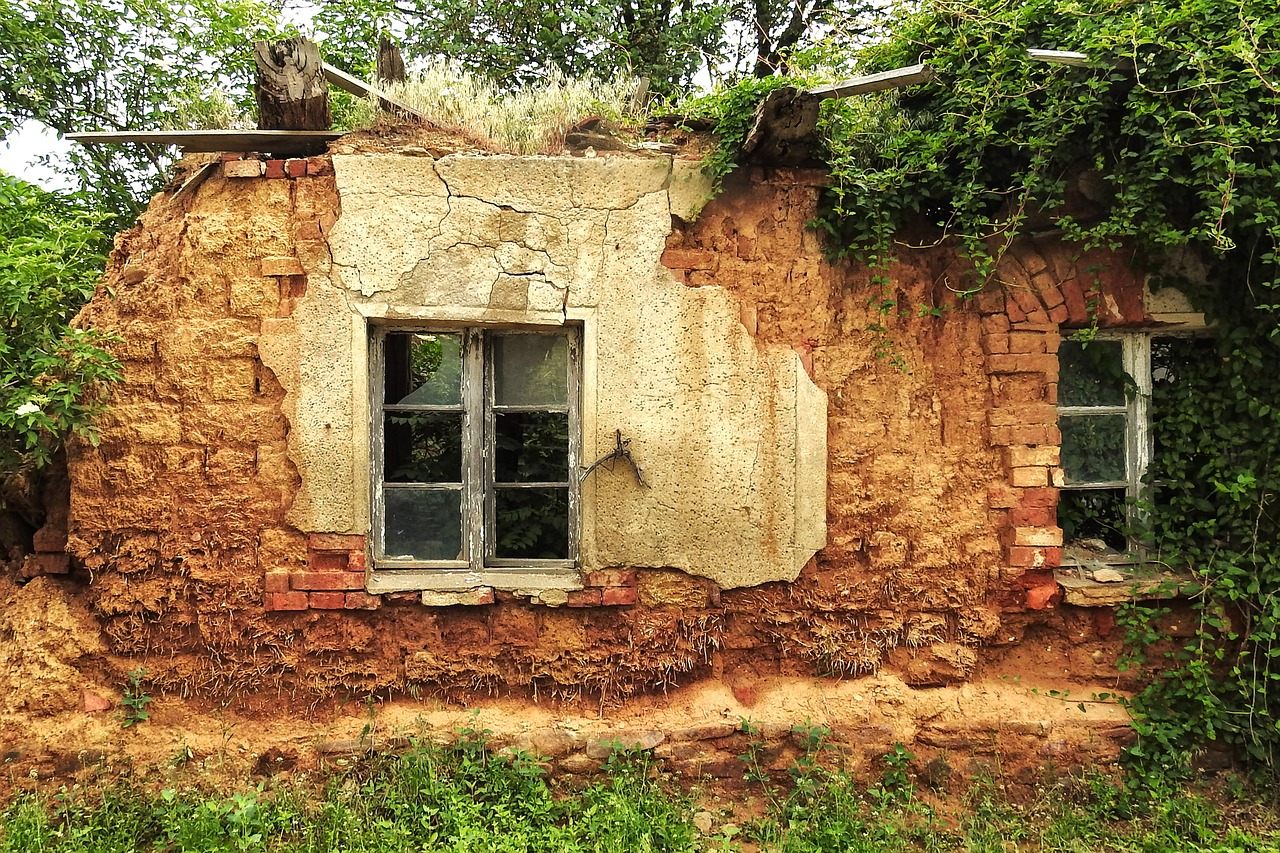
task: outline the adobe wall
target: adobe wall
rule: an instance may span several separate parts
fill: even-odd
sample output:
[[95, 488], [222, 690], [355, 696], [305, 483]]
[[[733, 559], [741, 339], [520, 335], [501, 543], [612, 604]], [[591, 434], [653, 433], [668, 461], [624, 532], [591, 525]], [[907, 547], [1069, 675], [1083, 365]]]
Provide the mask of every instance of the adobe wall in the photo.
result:
[[[114, 392], [98, 448], [81, 445], [71, 451], [70, 577], [101, 624], [111, 653], [148, 667], [155, 681], [188, 690], [266, 688], [298, 692], [421, 686], [451, 691], [482, 689], [618, 696], [706, 676], [721, 678], [749, 697], [753, 680], [769, 675], [850, 675], [890, 668], [918, 686], [964, 680], [984, 658], [1016, 652], [1024, 636], [1063, 638], [1060, 667], [1081, 677], [1110, 672], [1114, 641], [1108, 612], [1060, 606], [1051, 572], [1062, 543], [1053, 519], [1058, 436], [1053, 412], [1058, 324], [1084, 321], [1085, 263], [1049, 243], [1009, 258], [1006, 286], [932, 316], [882, 317], [866, 271], [824, 261], [817, 236], [805, 227], [816, 211], [820, 175], [783, 171], [742, 174], [694, 220], [689, 210], [651, 250], [672, 287], [701, 291], [736, 310], [742, 329], [761, 351], [792, 350], [827, 402], [827, 543], [793, 583], [774, 581], [733, 589], [655, 561], [603, 568], [582, 580], [590, 596], [551, 602], [492, 588], [433, 607], [414, 593], [368, 594], [365, 543], [360, 531], [300, 528], [298, 496], [329, 488], [359, 491], [358, 479], [312, 480], [304, 491], [296, 442], [297, 401], [288, 401], [289, 370], [311, 363], [289, 327], [332, 285], [333, 234], [345, 214], [329, 158], [229, 162], [191, 194], [158, 196], [136, 229], [120, 238], [103, 290], [85, 311], [83, 322], [121, 336], [126, 379]], [[896, 303], [914, 307], [954, 303], [945, 285], [953, 259], [937, 249], [914, 254], [891, 270]], [[1103, 322], [1133, 322], [1143, 310], [1140, 280], [1118, 272], [1092, 292]], [[905, 371], [879, 355], [871, 325], [884, 322]]]

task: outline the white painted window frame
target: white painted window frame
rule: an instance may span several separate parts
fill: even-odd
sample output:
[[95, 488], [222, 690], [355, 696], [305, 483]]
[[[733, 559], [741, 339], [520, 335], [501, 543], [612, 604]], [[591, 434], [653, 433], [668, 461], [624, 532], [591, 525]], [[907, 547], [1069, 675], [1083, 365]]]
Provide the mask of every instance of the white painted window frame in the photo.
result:
[[[567, 588], [580, 587], [579, 570], [581, 495], [577, 474], [581, 465], [582, 439], [582, 329], [576, 325], [557, 326], [372, 324], [370, 334], [371, 537], [372, 574], [367, 588], [374, 593], [416, 590], [461, 590], [489, 585], [504, 588], [553, 586]], [[463, 430], [462, 513], [464, 560], [431, 560], [390, 558], [385, 555], [384, 429], [385, 397], [385, 340], [390, 333], [434, 333], [463, 335], [462, 396]], [[568, 559], [498, 558], [495, 554], [495, 476], [496, 406], [492, 335], [511, 332], [566, 337], [568, 353], [568, 399], [566, 407], [532, 407], [540, 411], [561, 410], [567, 412], [569, 437], [567, 482], [569, 510]], [[540, 484], [520, 484], [532, 488]]]
[[[1058, 416], [1121, 414], [1125, 416], [1126, 429], [1125, 456], [1125, 480], [1065, 484], [1059, 488], [1063, 491], [1094, 491], [1124, 488], [1126, 493], [1127, 514], [1131, 522], [1135, 520], [1136, 502], [1145, 496], [1146, 488], [1142, 480], [1153, 455], [1151, 430], [1150, 405], [1152, 389], [1151, 344], [1153, 337], [1170, 335], [1158, 330], [1098, 332], [1091, 340], [1119, 340], [1122, 344], [1122, 366], [1134, 384], [1134, 391], [1123, 406], [1057, 406]], [[1141, 562], [1143, 558], [1142, 548], [1131, 539], [1125, 552], [1090, 559], [1095, 562], [1126, 564]], [[1074, 559], [1064, 551], [1063, 564], [1074, 564]]]

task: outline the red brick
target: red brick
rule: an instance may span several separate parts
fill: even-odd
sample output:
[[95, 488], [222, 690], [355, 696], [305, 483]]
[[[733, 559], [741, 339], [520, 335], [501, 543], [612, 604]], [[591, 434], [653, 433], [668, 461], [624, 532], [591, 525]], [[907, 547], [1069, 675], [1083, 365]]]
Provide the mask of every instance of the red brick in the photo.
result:
[[219, 159], [223, 162], [237, 161], [244, 159], [244, 154], [240, 152], [222, 152]]
[[389, 593], [382, 596], [387, 604], [396, 605], [421, 604], [421, 597], [419, 592], [397, 592], [395, 593]]
[[1012, 566], [1019, 566], [1027, 568], [1044, 570], [1058, 568], [1061, 564], [1062, 548], [1049, 546], [1043, 547], [1021, 546], [1015, 545], [1008, 548], [1008, 563]]
[[349, 554], [345, 552], [325, 551], [313, 551], [308, 556], [308, 568], [314, 571], [345, 572], [349, 569]]
[[1009, 320], [1015, 323], [1026, 320], [1027, 316], [1012, 296], [1006, 296], [1005, 301], [1005, 312]]
[[1057, 423], [1058, 415], [1056, 406], [1045, 403], [1027, 403], [1019, 405], [996, 408], [989, 411], [988, 416], [988, 422], [993, 427], [1026, 425], [1031, 426], [1052, 425]]
[[285, 169], [285, 161], [278, 159], [271, 159], [266, 161], [264, 176], [270, 179], [281, 179], [286, 176]]
[[305, 296], [307, 292], [308, 278], [306, 274], [296, 274], [282, 277], [281, 281], [282, 287], [282, 296], [287, 296], [293, 298], [300, 298]]
[[629, 605], [635, 604], [637, 599], [637, 592], [635, 588], [627, 587], [612, 587], [601, 590], [601, 603], [606, 606]]
[[1010, 339], [1008, 333], [993, 333], [982, 336], [982, 345], [983, 351], [986, 355], [1001, 354], [1008, 354], [1010, 346]]
[[320, 176], [327, 175], [332, 173], [332, 164], [327, 155], [307, 158], [307, 172], [308, 176]]
[[1057, 426], [1038, 426], [1022, 425], [1014, 426], [991, 427], [991, 445], [996, 446], [1023, 445], [1039, 445], [1044, 444], [1061, 445], [1061, 434]]
[[1054, 488], [1031, 488], [1023, 491], [1022, 496], [1022, 505], [1029, 507], [1056, 507], [1058, 500], [1058, 490]]
[[1012, 468], [1010, 472], [1010, 484], [1017, 488], [1042, 488], [1047, 486], [1050, 482], [1048, 469], [1042, 466]]
[[1029, 319], [1040, 322], [1047, 320], [1047, 314], [1038, 296], [1026, 287], [1009, 287], [1006, 291], [1022, 312]]
[[309, 598], [306, 592], [290, 592], [288, 593], [268, 593], [265, 597], [264, 608], [269, 611], [291, 611], [306, 610], [309, 605]]
[[382, 602], [380, 596], [376, 595], [372, 595], [364, 592], [347, 592], [344, 598], [344, 609], [374, 610], [379, 608]]
[[1084, 288], [1078, 280], [1072, 279], [1063, 282], [1060, 286], [1060, 290], [1064, 298], [1064, 305], [1067, 310], [1067, 320], [1062, 322], [1069, 322], [1073, 325], [1086, 325], [1090, 320], [1088, 302], [1096, 296], [1086, 297]]
[[264, 591], [268, 593], [286, 593], [290, 591], [290, 575], [286, 572], [267, 572], [264, 577]]
[[992, 355], [988, 356], [986, 365], [988, 373], [1039, 373], [1052, 374], [1055, 380], [1058, 372], [1058, 360], [1056, 354], [1041, 353], [1037, 354], [1025, 354]]
[[568, 600], [567, 605], [570, 607], [593, 607], [600, 606], [602, 601], [601, 589], [595, 588], [589, 588], [580, 590], [572, 590], [568, 592]]
[[611, 569], [607, 570], [600, 570], [586, 573], [583, 580], [585, 586], [594, 587], [634, 587], [636, 583], [636, 573], [634, 569]]
[[1003, 485], [997, 485], [989, 488], [987, 494], [988, 507], [995, 509], [1010, 508], [1020, 505], [1023, 490], [1018, 489]]
[[1056, 352], [1056, 344], [1050, 348], [1048, 335], [1032, 332], [1018, 330], [1010, 333], [1007, 350], [1011, 353], [1035, 353]]
[[311, 533], [308, 538], [309, 549], [320, 551], [364, 551], [366, 546], [365, 537], [361, 535], [352, 535], [328, 533]]
[[1054, 546], [1061, 547], [1063, 534], [1062, 530], [1056, 526], [1056, 521], [1055, 526], [1035, 527], [1017, 527], [1013, 529], [1013, 545], [1033, 546], [1037, 547]]
[[1052, 527], [1057, 525], [1056, 510], [1049, 507], [1021, 507], [1012, 509], [1009, 515], [1010, 522], [1017, 527]]
[[343, 609], [345, 605], [346, 594], [339, 592], [311, 592], [308, 597], [310, 607], [316, 609]]
[[367, 567], [367, 559], [366, 554], [362, 551], [356, 551], [350, 553], [348, 557], [347, 570], [351, 572], [357, 572], [362, 573], [366, 571]]
[[297, 178], [306, 175], [307, 169], [307, 161], [304, 159], [288, 159], [285, 164], [286, 172], [290, 178]]
[[305, 571], [291, 575], [291, 583], [294, 590], [304, 590], [333, 591], [340, 590], [361, 590], [365, 584], [363, 574], [343, 571]]
[[1012, 468], [1035, 466], [1049, 467], [1059, 465], [1060, 453], [1058, 446], [1053, 445], [1025, 446], [1019, 445], [1009, 446], [1005, 453], [1008, 466]]
[[1060, 589], [1056, 583], [1052, 583], [1034, 587], [1027, 590], [1026, 599], [1028, 608], [1035, 610], [1047, 609], [1055, 606], [1055, 599]]

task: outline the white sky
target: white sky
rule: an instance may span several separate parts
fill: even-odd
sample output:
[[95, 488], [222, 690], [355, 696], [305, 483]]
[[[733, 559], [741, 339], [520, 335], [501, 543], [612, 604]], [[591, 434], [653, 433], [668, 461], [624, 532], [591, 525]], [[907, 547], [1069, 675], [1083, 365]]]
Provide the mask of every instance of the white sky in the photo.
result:
[[71, 185], [66, 177], [35, 163], [36, 158], [45, 154], [64, 155], [74, 143], [59, 138], [55, 132], [36, 121], [28, 121], [0, 144], [0, 171], [11, 174], [47, 189], [69, 189]]

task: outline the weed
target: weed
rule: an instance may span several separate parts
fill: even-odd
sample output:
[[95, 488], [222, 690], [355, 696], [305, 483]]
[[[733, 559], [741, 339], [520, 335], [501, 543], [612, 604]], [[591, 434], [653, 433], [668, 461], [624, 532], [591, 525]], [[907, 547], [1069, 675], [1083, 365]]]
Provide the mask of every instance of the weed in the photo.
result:
[[127, 674], [128, 681], [123, 691], [119, 716], [123, 727], [128, 728], [145, 721], [149, 720], [149, 714], [146, 709], [147, 705], [154, 700], [143, 691], [142, 682], [147, 673], [145, 668], [140, 667]]

